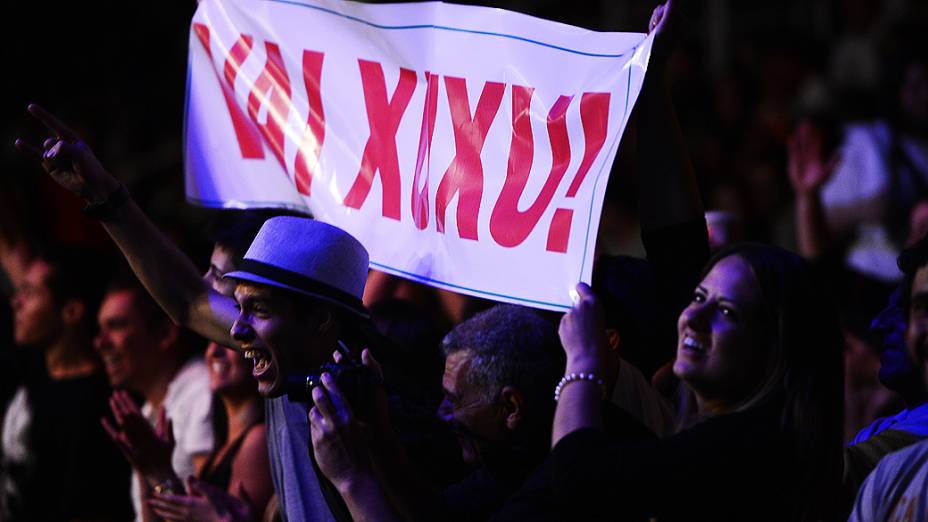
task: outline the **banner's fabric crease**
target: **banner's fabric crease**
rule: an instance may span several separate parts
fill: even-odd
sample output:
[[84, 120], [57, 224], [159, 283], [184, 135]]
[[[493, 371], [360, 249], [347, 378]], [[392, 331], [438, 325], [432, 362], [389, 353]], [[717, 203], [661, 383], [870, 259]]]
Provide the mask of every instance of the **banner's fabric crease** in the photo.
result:
[[278, 207], [304, 210], [353, 234], [368, 248], [374, 269], [469, 295], [560, 311], [571, 306], [570, 291], [578, 281], [589, 281], [602, 201], [619, 141], [643, 81], [652, 40], [639, 33], [599, 33], [497, 9], [440, 3], [372, 5], [338, 0], [202, 0], [191, 25], [185, 130], [186, 191], [189, 202], [206, 207], [239, 208]]

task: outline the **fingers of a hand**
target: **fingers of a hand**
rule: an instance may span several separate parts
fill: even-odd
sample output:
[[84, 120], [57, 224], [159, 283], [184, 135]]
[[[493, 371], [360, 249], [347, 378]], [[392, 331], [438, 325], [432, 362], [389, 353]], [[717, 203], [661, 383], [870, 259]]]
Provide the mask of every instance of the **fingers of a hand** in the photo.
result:
[[576, 289], [582, 301], [595, 300], [595, 295], [593, 291], [589, 285], [583, 282], [581, 282], [576, 285]]
[[28, 112], [38, 119], [58, 136], [63, 139], [70, 141], [76, 137], [76, 133], [66, 125], [53, 115], [37, 104], [33, 103], [28, 106]]
[[110, 408], [114, 416], [117, 425], [122, 426], [123, 422], [122, 411], [120, 406], [116, 398], [115, 392], [109, 399]]
[[383, 380], [383, 373], [382, 368], [378, 361], [374, 357], [368, 348], [362, 350], [361, 356], [362, 364], [370, 369], [375, 375], [378, 379]]
[[194, 500], [193, 498], [183, 494], [163, 493], [152, 493], [152, 498], [157, 499], [169, 504], [179, 507], [189, 506], [193, 504]]
[[120, 400], [123, 405], [125, 411], [128, 413], [141, 415], [141, 412], [138, 406], [127, 391], [120, 391]]
[[166, 499], [163, 495], [155, 494], [146, 501], [151, 508], [158, 516], [171, 520], [186, 520], [187, 516], [187, 511], [184, 507]]
[[319, 414], [321, 414], [323, 422], [333, 419], [335, 415], [335, 411], [328, 395], [322, 387], [318, 386], [312, 389], [312, 395], [315, 406]]
[[227, 506], [236, 500], [230, 496], [225, 490], [203, 481], [191, 475], [188, 478], [188, 486], [195, 490], [199, 493], [198, 497], [204, 498], [215, 507]]
[[344, 396], [334, 380], [329, 373], [325, 372], [321, 377], [322, 382], [328, 393], [329, 398], [336, 412], [340, 412], [344, 415], [350, 416], [352, 412], [350, 405]]
[[119, 438], [120, 432], [111, 424], [106, 417], [101, 418], [101, 423], [104, 429], [113, 440], [115, 442], [119, 443]]
[[121, 391], [114, 391], [110, 398], [111, 407], [116, 411], [117, 411], [121, 414], [125, 413], [125, 410], [123, 404]]
[[649, 32], [655, 30], [659, 26], [660, 26], [665, 17], [665, 11], [666, 9], [664, 4], [659, 4], [661, 5], [656, 6], [652, 13], [651, 19], [649, 27]]
[[332, 357], [334, 362], [336, 363], [340, 363], [343, 357], [343, 355], [337, 350], [333, 352]]
[[308, 418], [311, 428], [317, 426], [321, 426], [324, 421], [322, 414], [316, 406], [313, 406], [308, 413]]
[[35, 159], [42, 159], [43, 154], [43, 150], [29, 143], [22, 139], [16, 139], [14, 142], [14, 146], [21, 152]]

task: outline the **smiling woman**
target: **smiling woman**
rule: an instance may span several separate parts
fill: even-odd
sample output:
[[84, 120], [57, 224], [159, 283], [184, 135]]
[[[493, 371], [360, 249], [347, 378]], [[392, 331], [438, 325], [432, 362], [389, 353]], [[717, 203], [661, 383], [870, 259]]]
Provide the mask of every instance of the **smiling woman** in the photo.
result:
[[[695, 399], [693, 412], [682, 412], [685, 429], [662, 441], [634, 444], [608, 440], [590, 403], [599, 404], [596, 386], [572, 384], [563, 388], [555, 419], [554, 482], [562, 501], [594, 513], [623, 513], [669, 520], [829, 520], [837, 514], [842, 422], [841, 342], [837, 323], [804, 262], [793, 254], [774, 247], [747, 244], [723, 249], [710, 261], [688, 307], [682, 312], [678, 324], [679, 340], [674, 372]], [[565, 318], [560, 332], [568, 359], [568, 373], [581, 371], [601, 375], [596, 354], [604, 348], [594, 335], [598, 305], [593, 294], [583, 289], [584, 298]]]

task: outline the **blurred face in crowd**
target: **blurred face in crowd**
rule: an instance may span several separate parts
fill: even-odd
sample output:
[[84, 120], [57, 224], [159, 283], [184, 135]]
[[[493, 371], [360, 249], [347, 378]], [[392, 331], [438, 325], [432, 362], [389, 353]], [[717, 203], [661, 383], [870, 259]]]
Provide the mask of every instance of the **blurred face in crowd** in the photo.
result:
[[770, 341], [763, 333], [765, 329], [762, 318], [762, 298], [759, 286], [748, 263], [734, 254], [719, 260], [696, 288], [692, 301], [681, 314], [678, 323], [678, 348], [673, 370], [702, 400], [711, 400], [726, 404], [735, 404], [748, 398], [761, 384], [770, 366]]
[[231, 272], [235, 269], [233, 261], [234, 257], [229, 249], [218, 243], [215, 244], [211, 255], [209, 268], [204, 276], [204, 280], [209, 284], [212, 289], [219, 293], [228, 297], [234, 297], [235, 280], [223, 279], [224, 274]]
[[111, 386], [139, 391], [147, 376], [165, 360], [163, 356], [164, 348], [174, 341], [168, 335], [167, 328], [156, 328], [149, 323], [136, 305], [134, 290], [118, 290], [107, 294], [102, 302], [98, 315], [99, 331], [94, 343], [96, 350], [100, 355]]
[[14, 316], [14, 339], [17, 344], [23, 346], [44, 346], [53, 340], [59, 333], [63, 326], [60, 307], [56, 304], [51, 291], [46, 284], [52, 269], [47, 263], [41, 260], [31, 262], [27, 269], [22, 282], [13, 295], [11, 306]]
[[912, 362], [906, 349], [906, 320], [905, 313], [900, 302], [903, 290], [900, 286], [891, 295], [886, 306], [871, 323], [871, 333], [879, 339], [881, 348], [879, 377], [881, 382], [888, 388], [900, 394], [904, 397], [910, 397], [922, 388], [917, 367]]
[[494, 401], [488, 401], [478, 388], [470, 383], [467, 378], [472, 360], [471, 352], [462, 350], [450, 354], [446, 359], [442, 383], [445, 397], [439, 409], [439, 416], [450, 425], [457, 435], [462, 451], [462, 457], [465, 462], [471, 463], [479, 461], [482, 452], [493, 442], [503, 440], [505, 436], [504, 429], [499, 421], [499, 409]]
[[212, 342], [208, 345], [205, 355], [208, 371], [210, 390], [223, 395], [243, 396], [252, 395], [257, 392], [257, 383], [251, 375], [251, 365], [239, 351]]
[[267, 398], [283, 395], [288, 372], [304, 371], [317, 366], [329, 358], [334, 347], [327, 345], [321, 340], [324, 327], [322, 317], [325, 312], [322, 308], [313, 308], [287, 292], [270, 286], [239, 281], [234, 294], [240, 313], [229, 334], [239, 343], [245, 358], [253, 361], [252, 374], [258, 382], [259, 393]]
[[910, 305], [908, 326], [906, 332], [906, 338], [907, 352], [910, 360], [915, 367], [919, 369], [919, 374], [923, 388], [928, 382], [928, 376], [926, 370], [928, 358], [928, 264], [918, 269], [914, 277], [910, 297]]

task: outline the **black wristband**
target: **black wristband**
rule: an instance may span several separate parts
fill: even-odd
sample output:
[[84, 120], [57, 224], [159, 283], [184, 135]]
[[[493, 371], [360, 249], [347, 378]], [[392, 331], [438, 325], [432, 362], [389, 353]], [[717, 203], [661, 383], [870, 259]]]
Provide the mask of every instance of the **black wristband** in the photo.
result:
[[106, 221], [112, 217], [113, 212], [126, 203], [130, 196], [126, 186], [120, 183], [116, 189], [100, 202], [86, 205], [82, 210], [83, 214], [91, 218], [102, 221]]

